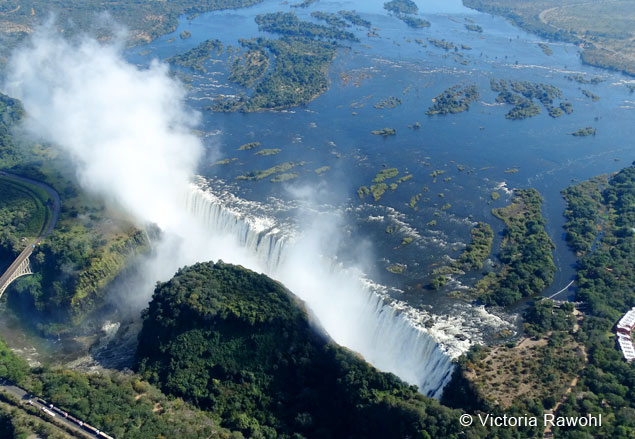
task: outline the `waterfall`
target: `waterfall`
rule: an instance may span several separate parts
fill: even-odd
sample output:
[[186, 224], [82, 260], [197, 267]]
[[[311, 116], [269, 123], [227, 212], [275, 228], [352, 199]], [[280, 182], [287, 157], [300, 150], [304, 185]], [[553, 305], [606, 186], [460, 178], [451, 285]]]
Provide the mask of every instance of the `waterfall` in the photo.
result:
[[200, 184], [191, 186], [191, 191], [186, 198], [186, 209], [211, 233], [220, 233], [232, 235], [240, 245], [258, 258], [266, 274], [280, 281], [295, 294], [304, 301], [322, 326], [335, 342], [360, 354], [378, 369], [394, 373], [408, 383], [417, 385], [422, 393], [432, 397], [439, 398], [445, 385], [450, 380], [454, 366], [451, 356], [435, 338], [413, 323], [405, 313], [389, 304], [384, 293], [371, 282], [364, 279], [362, 274], [353, 269], [349, 269], [310, 252], [298, 244], [302, 239], [292, 234], [284, 233], [272, 217], [253, 215], [253, 209], [237, 209], [229, 203]]

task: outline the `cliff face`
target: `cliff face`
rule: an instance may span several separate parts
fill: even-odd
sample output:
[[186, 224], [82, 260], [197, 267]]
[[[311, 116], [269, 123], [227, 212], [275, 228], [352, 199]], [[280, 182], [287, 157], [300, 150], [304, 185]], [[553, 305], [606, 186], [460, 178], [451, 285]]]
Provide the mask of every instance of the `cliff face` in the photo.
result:
[[20, 279], [11, 286], [12, 291], [8, 296], [8, 303], [14, 309], [38, 322], [37, 327], [44, 332], [57, 333], [63, 332], [82, 322], [87, 315], [103, 304], [103, 295], [108, 284], [114, 280], [136, 255], [148, 250], [149, 243], [144, 232], [131, 227], [115, 234], [95, 236], [91, 235], [89, 230], [80, 229], [80, 233], [73, 233], [63, 227], [61, 231], [56, 231], [36, 249], [30, 259], [34, 274]]
[[350, 352], [332, 343], [312, 327], [302, 306], [283, 286], [263, 275], [220, 262], [199, 264], [180, 270], [173, 279], [158, 286], [145, 316], [137, 353], [137, 369], [168, 393], [191, 401], [217, 415], [224, 426], [239, 430], [251, 437], [369, 438], [454, 437], [459, 426], [454, 412], [417, 393], [416, 388], [406, 385], [393, 375], [379, 372]]

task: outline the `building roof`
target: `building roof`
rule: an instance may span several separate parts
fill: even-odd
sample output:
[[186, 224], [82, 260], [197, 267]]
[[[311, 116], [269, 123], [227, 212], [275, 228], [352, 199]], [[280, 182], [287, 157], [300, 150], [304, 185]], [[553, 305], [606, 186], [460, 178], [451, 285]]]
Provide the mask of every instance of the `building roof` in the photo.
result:
[[618, 323], [618, 328], [627, 328], [631, 330], [635, 327], [635, 307], [634, 307], [626, 313], [620, 320]]
[[624, 338], [618, 338], [618, 342], [625, 358], [629, 361], [635, 360], [635, 348], [631, 340]]

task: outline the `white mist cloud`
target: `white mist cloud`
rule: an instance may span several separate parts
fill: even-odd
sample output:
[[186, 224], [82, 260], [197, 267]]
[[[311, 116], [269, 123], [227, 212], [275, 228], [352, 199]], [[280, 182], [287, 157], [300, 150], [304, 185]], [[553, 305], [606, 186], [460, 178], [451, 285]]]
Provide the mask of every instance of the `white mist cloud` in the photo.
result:
[[65, 40], [48, 25], [35, 33], [27, 46], [17, 50], [10, 61], [5, 88], [7, 93], [23, 102], [28, 114], [26, 125], [28, 131], [66, 150], [75, 162], [80, 182], [87, 190], [115, 201], [140, 221], [157, 223], [160, 227], [171, 227], [179, 217], [174, 211], [203, 151], [201, 141], [190, 132], [199, 120], [199, 115], [187, 109], [184, 104], [185, 90], [179, 83], [169, 77], [167, 67], [154, 60], [148, 69], [140, 69], [124, 61], [119, 43], [102, 44], [90, 38], [73, 41]]
[[6, 93], [21, 100], [27, 112], [25, 132], [69, 153], [82, 188], [125, 210], [141, 228], [151, 224], [157, 224], [163, 232], [161, 241], [155, 243], [153, 254], [142, 262], [136, 279], [120, 293], [118, 299], [125, 299], [135, 308], [145, 307], [156, 282], [168, 280], [179, 267], [197, 262], [218, 259], [241, 264], [262, 272], [254, 257], [238, 245], [234, 237], [205, 230], [184, 208], [191, 181], [203, 152], [202, 141], [191, 132], [199, 122], [201, 116], [186, 107], [184, 86], [169, 76], [168, 67], [155, 60], [146, 68], [139, 68], [127, 62], [123, 56], [123, 45], [118, 42], [102, 43], [88, 36], [72, 40], [65, 39], [50, 24], [39, 29], [24, 47], [19, 48], [10, 59], [7, 76], [3, 87]]

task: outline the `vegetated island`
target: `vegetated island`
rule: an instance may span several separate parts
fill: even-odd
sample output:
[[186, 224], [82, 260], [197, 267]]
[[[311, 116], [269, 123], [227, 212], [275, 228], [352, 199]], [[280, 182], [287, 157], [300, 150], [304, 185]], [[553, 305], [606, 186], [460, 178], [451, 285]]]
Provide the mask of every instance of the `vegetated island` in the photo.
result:
[[256, 148], [260, 146], [262, 144], [259, 142], [250, 142], [245, 144], [244, 144], [239, 147], [238, 150], [242, 151], [245, 150], [251, 150]]
[[372, 129], [371, 134], [376, 135], [380, 135], [386, 137], [396, 135], [396, 131], [395, 129], [386, 127], [380, 130], [373, 130]]
[[458, 113], [469, 110], [470, 104], [480, 96], [476, 84], [464, 85], [466, 86], [456, 85], [447, 89], [433, 99], [434, 104], [427, 110], [426, 115], [432, 115], [441, 114], [441, 115]]
[[416, 4], [411, 0], [393, 0], [384, 3], [383, 7], [390, 12], [398, 14], [417, 14], [419, 10]]
[[534, 83], [527, 81], [511, 81], [491, 79], [490, 84], [492, 90], [499, 93], [496, 99], [497, 102], [510, 104], [515, 106], [504, 116], [508, 119], [515, 120], [520, 120], [535, 116], [541, 113], [541, 108], [534, 101], [534, 99], [539, 101], [548, 111], [551, 117], [556, 118], [564, 114], [570, 114], [574, 111], [572, 105], [566, 101], [561, 101], [557, 106], [554, 102], [555, 99], [562, 99], [562, 91], [556, 87], [548, 84], [538, 83]]
[[484, 263], [490, 254], [494, 237], [493, 232], [489, 224], [480, 222], [471, 230], [471, 241], [457, 259], [453, 260], [449, 265], [436, 269], [432, 272], [433, 277], [429, 285], [430, 289], [437, 290], [447, 283], [448, 280], [447, 275], [452, 274], [464, 274], [469, 271], [479, 270], [483, 268]]
[[388, 185], [385, 181], [396, 178], [399, 174], [399, 170], [396, 168], [386, 168], [379, 172], [372, 181], [373, 185], [367, 186], [361, 186], [357, 191], [359, 198], [363, 200], [367, 196], [372, 194], [375, 202], [379, 201], [387, 190], [395, 191], [402, 183], [409, 180], [413, 177], [412, 174], [406, 174]]
[[321, 11], [315, 11], [311, 13], [312, 17], [319, 20], [324, 21], [329, 25], [334, 27], [343, 28], [350, 27], [351, 25], [339, 15], [335, 13], [329, 13]]
[[423, 28], [432, 26], [430, 22], [414, 16], [419, 11], [417, 6], [412, 0], [392, 0], [384, 3], [384, 9], [385, 9], [392, 13], [410, 27], [415, 28]]
[[433, 45], [438, 48], [444, 49], [444, 50], [448, 51], [454, 48], [456, 48], [455, 47], [454, 43], [447, 41], [444, 39], [439, 40], [431, 38], [426, 39]]
[[555, 247], [545, 230], [545, 220], [541, 213], [542, 199], [539, 193], [534, 189], [515, 190], [511, 205], [503, 208], [493, 209], [492, 213], [498, 218], [504, 221], [506, 227], [499, 257], [503, 265], [498, 273], [491, 272], [479, 281], [476, 286], [481, 298], [486, 304], [493, 305], [506, 306], [516, 302], [522, 298], [538, 294], [551, 284], [556, 268], [552, 258], [552, 251]]
[[412, 28], [418, 29], [430, 27], [432, 25], [429, 21], [416, 17], [404, 14], [400, 14], [396, 16], [407, 25]]
[[538, 43], [538, 45], [541, 49], [545, 55], [549, 56], [553, 55], [553, 50], [547, 44], [543, 43]]
[[593, 102], [597, 101], [601, 98], [590, 91], [585, 89], [583, 89], [581, 90], [583, 95], [591, 99], [592, 99]]
[[269, 13], [256, 16], [255, 20], [258, 25], [260, 31], [273, 33], [295, 37], [320, 38], [332, 40], [346, 40], [355, 42], [359, 41], [355, 35], [350, 32], [339, 29], [333, 26], [325, 26], [301, 20], [293, 13], [276, 12], [274, 13]]
[[483, 28], [479, 25], [472, 23], [467, 23], [463, 26], [469, 31], [480, 33], [484, 32], [483, 31]]
[[370, 29], [373, 24], [369, 21], [364, 19], [354, 10], [342, 10], [337, 13], [353, 25], [363, 27]]
[[490, 255], [494, 236], [493, 232], [489, 224], [480, 222], [471, 230], [471, 241], [462, 253], [453, 263], [454, 266], [464, 271], [482, 270], [484, 262]]
[[378, 102], [374, 105], [374, 108], [378, 109], [382, 109], [387, 108], [392, 109], [402, 104], [402, 102], [401, 98], [398, 98], [394, 96], [389, 96], [389, 97]]
[[246, 88], [251, 88], [263, 78], [270, 65], [268, 54], [264, 47], [256, 45], [252, 45], [248, 42], [241, 40], [241, 44], [248, 49], [246, 52], [236, 57], [232, 63], [228, 80]]
[[295, 8], [306, 8], [315, 3], [319, 2], [319, 0], [303, 0], [303, 1], [299, 3], [291, 4], [290, 7]]
[[240, 40], [241, 46], [248, 50], [240, 59], [235, 60], [231, 67], [230, 80], [249, 89], [252, 94], [242, 93], [237, 97], [219, 99], [214, 105], [205, 108], [210, 110], [227, 112], [238, 111], [249, 112], [287, 108], [308, 103], [328, 89], [327, 70], [335, 56], [338, 46], [333, 40], [357, 41], [356, 37], [351, 33], [334, 26], [326, 26], [299, 20], [295, 14], [279, 12], [259, 15], [255, 18], [260, 30], [283, 35], [280, 39], [274, 40], [259, 38]]
[[[285, 162], [280, 164], [264, 170], [260, 170], [252, 171], [244, 175], [236, 177], [236, 180], [245, 180], [250, 181], [254, 180], [258, 181], [275, 175], [276, 174], [282, 174], [298, 166], [303, 166], [307, 163], [303, 161], [297, 163], [293, 162]], [[281, 181], [280, 178], [286, 178], [278, 176], [277, 180], [271, 182], [277, 182]]]
[[590, 126], [588, 127], [582, 128], [577, 130], [577, 131], [570, 133], [573, 136], [578, 137], [595, 136], [596, 134], [596, 129]]
[[572, 74], [570, 75], [566, 75], [565, 78], [571, 81], [574, 81], [581, 84], [594, 84], [592, 85], [598, 84], [604, 81], [605, 81], [605, 79], [601, 77], [597, 76], [594, 76], [589, 79], [587, 79], [585, 75], [579, 74]]
[[206, 40], [194, 48], [187, 51], [181, 54], [175, 55], [166, 60], [168, 63], [191, 69], [200, 73], [206, 73], [207, 69], [204, 65], [205, 62], [210, 59], [213, 55], [220, 56], [224, 49], [223, 43], [219, 40]]
[[584, 62], [596, 66], [624, 72], [635, 76], [635, 48], [632, 43], [635, 32], [635, 10], [629, 1], [590, 2], [583, 0], [567, 0], [560, 2], [548, 0], [530, 0], [521, 2], [514, 0], [462, 0], [465, 6], [484, 12], [503, 16], [519, 27], [552, 40], [574, 43], [582, 47], [581, 57]]
[[267, 156], [275, 155], [279, 154], [282, 150], [278, 148], [272, 148], [268, 149], [262, 149], [258, 151], [255, 153], [256, 155]]

